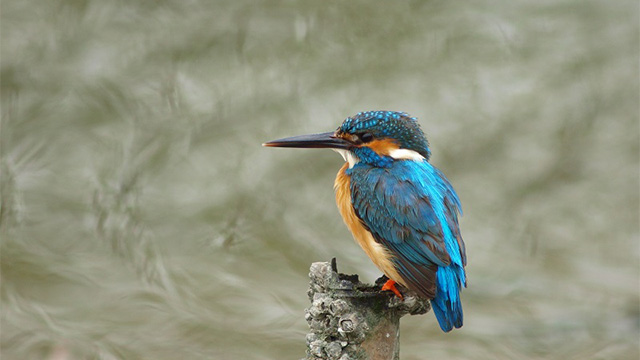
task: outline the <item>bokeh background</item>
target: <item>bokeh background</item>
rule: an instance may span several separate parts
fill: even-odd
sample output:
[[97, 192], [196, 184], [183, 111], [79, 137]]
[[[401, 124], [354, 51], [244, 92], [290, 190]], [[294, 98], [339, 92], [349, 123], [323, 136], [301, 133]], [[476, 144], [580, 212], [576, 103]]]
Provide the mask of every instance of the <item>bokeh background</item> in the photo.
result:
[[401, 110], [418, 117], [432, 145], [432, 162], [445, 172], [459, 193], [465, 211], [461, 225], [467, 245], [469, 286], [463, 294], [466, 322], [462, 329], [443, 335], [432, 314], [402, 319], [402, 359], [639, 359], [639, 276], [639, 7], [637, 1], [229, 1], [3, 0], [1, 6], [1, 282], [2, 359], [295, 359], [304, 357], [309, 264], [336, 256], [341, 270], [371, 281], [381, 275], [351, 238], [335, 207], [331, 184], [343, 160], [331, 151], [261, 148], [263, 141], [293, 135], [334, 130], [345, 117], [364, 110]]

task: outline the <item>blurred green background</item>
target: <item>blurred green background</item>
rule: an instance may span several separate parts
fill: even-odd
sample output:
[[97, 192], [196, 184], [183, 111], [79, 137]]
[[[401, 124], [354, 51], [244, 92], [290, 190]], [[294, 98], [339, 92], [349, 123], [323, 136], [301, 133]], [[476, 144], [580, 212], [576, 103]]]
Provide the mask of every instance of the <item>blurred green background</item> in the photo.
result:
[[381, 275], [351, 238], [335, 207], [332, 184], [342, 159], [331, 151], [267, 149], [259, 145], [269, 139], [335, 129], [345, 117], [364, 110], [401, 110], [418, 117], [432, 145], [432, 162], [446, 173], [461, 197], [465, 213], [461, 225], [467, 245], [469, 286], [464, 292], [465, 322], [463, 329], [443, 335], [432, 314], [402, 319], [401, 359], [638, 359], [640, 320], [639, 297], [639, 7], [637, 1], [218, 1], [3, 0], [1, 6], [1, 271], [2, 359], [298, 359], [305, 354], [308, 265], [337, 256], [341, 270], [371, 281]]

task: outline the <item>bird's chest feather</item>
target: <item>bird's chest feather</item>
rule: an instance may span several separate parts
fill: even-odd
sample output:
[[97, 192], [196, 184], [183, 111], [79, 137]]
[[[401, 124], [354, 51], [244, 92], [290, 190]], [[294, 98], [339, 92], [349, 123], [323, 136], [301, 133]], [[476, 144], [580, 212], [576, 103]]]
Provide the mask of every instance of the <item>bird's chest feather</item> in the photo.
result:
[[393, 257], [386, 248], [375, 240], [371, 232], [366, 229], [356, 214], [352, 205], [350, 176], [345, 173], [349, 164], [345, 163], [337, 175], [334, 185], [337, 205], [345, 223], [356, 241], [378, 268], [390, 278], [406, 286], [399, 275], [391, 259]]

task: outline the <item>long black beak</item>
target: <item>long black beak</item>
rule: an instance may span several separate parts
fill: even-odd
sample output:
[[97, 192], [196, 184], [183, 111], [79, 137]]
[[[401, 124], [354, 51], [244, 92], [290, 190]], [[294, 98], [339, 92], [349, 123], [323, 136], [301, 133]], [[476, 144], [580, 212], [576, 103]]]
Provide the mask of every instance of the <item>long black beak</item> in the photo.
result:
[[326, 133], [296, 136], [270, 141], [262, 144], [263, 146], [270, 147], [280, 147], [303, 148], [323, 148], [346, 149], [350, 148], [352, 144], [344, 139], [335, 136], [333, 132], [326, 132]]

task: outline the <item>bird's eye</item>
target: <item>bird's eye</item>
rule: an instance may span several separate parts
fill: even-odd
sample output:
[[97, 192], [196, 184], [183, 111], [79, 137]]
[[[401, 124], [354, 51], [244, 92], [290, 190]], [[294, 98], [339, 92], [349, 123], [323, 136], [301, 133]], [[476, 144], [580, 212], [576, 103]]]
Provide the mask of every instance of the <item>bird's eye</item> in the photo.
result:
[[360, 139], [363, 143], [367, 143], [373, 140], [373, 135], [370, 133], [364, 133], [360, 135]]

